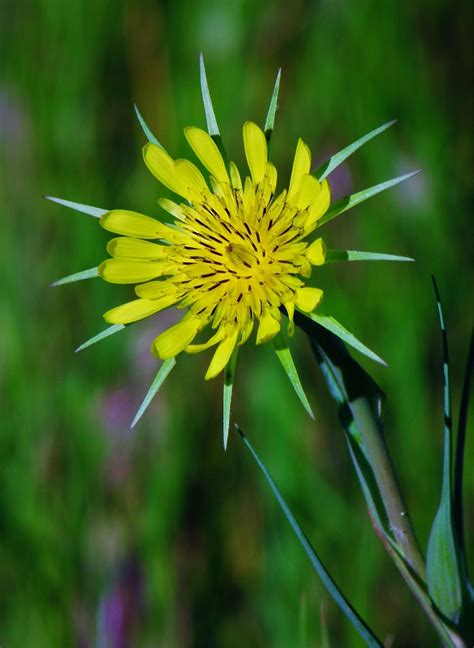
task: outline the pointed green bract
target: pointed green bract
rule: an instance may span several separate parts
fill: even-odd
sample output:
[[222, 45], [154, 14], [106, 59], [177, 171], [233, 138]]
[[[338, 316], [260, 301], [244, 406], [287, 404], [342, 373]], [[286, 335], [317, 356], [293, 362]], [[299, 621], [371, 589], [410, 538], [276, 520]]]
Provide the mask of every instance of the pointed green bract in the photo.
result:
[[203, 55], [201, 51], [200, 56], [200, 80], [202, 97], [205, 113], [207, 128], [209, 134], [216, 144], [226, 164], [228, 164], [228, 159], [222, 140], [218, 126], [210, 94], [205, 67]]
[[141, 127], [145, 135], [149, 142], [163, 148], [146, 123], [139, 110], [135, 103], [134, 108], [135, 112]]
[[440, 504], [433, 523], [429, 538], [427, 550], [427, 576], [429, 592], [434, 601], [444, 615], [453, 621], [458, 621], [463, 605], [463, 586], [460, 567], [459, 550], [456, 536], [452, 506], [452, 419], [447, 335], [445, 327], [442, 307], [436, 282], [433, 276], [433, 282], [436, 295], [439, 320], [442, 335], [443, 355], [444, 411], [444, 436], [443, 469]]
[[351, 250], [327, 250], [325, 261], [326, 263], [346, 261], [383, 261], [406, 262], [414, 262], [413, 258], [402, 256], [380, 253]]
[[55, 287], [87, 279], [94, 278], [99, 276], [98, 267], [78, 272], [59, 279], [50, 284], [53, 287]]
[[366, 143], [392, 126], [398, 120], [392, 120], [375, 129], [332, 156], [315, 171], [313, 173], [320, 181], [327, 177], [332, 171], [345, 161], [345, 160]]
[[238, 352], [238, 347], [235, 347], [231, 357], [225, 369], [224, 374], [223, 399], [223, 444], [224, 450], [226, 450], [228, 441], [232, 395], [235, 371]]
[[304, 315], [331, 332], [348, 344], [369, 358], [387, 367], [387, 363], [379, 356], [372, 351], [361, 342], [357, 338], [338, 322], [335, 318], [315, 313], [304, 313]]
[[79, 346], [75, 351], [77, 353], [109, 336], [125, 328], [125, 324], [114, 324], [95, 336], [91, 338]]
[[139, 408], [130, 426], [131, 429], [136, 425], [141, 418], [172, 369], [176, 364], [176, 358], [171, 358], [164, 361], [161, 366], [146, 395]]
[[266, 139], [268, 144], [271, 139], [274, 127], [276, 113], [278, 106], [278, 98], [281, 75], [281, 67], [278, 71], [275, 82], [273, 92], [270, 103], [265, 122], [264, 129]]
[[59, 198], [50, 196], [44, 196], [44, 198], [48, 200], [67, 207], [79, 212], [83, 213], [99, 218], [110, 210], [95, 207]]
[[273, 339], [274, 349], [297, 395], [309, 416], [313, 419], [315, 418], [312, 410], [303, 388], [289, 348], [281, 332]]
[[353, 607], [341, 591], [324, 565], [301, 528], [280, 492], [269, 472], [250, 443], [239, 428], [237, 428], [245, 445], [248, 449], [264, 476], [296, 537], [302, 546], [313, 567], [330, 594], [356, 630], [366, 643], [369, 646], [373, 648], [382, 648], [383, 644], [379, 640]]
[[343, 198], [332, 204], [322, 218], [318, 222], [318, 226], [325, 224], [337, 216], [381, 192], [386, 190], [418, 174], [418, 170], [384, 182]]
[[211, 137], [216, 136], [220, 136], [220, 132], [218, 126], [209, 90], [203, 55], [201, 51], [200, 56], [200, 76], [201, 90], [205, 113], [208, 132]]

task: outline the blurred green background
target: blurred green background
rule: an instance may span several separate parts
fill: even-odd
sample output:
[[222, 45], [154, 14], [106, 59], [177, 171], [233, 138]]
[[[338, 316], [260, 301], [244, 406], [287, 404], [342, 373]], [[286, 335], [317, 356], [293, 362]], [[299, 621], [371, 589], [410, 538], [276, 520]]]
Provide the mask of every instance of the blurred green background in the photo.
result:
[[[417, 264], [342, 264], [318, 270], [326, 292], [325, 308], [389, 362], [388, 370], [364, 363], [388, 395], [385, 411], [387, 436], [423, 549], [439, 494], [442, 431], [440, 342], [429, 273], [436, 273], [444, 300], [451, 345], [455, 406], [459, 399], [469, 333], [473, 270], [470, 253], [472, 180], [471, 5], [430, 0], [387, 2], [204, 0], [163, 1], [39, 0], [35, 3], [4, 0], [0, 6], [0, 186], [2, 282], [0, 313], [0, 380], [2, 399], [0, 494], [0, 642], [1, 648], [75, 646], [217, 647], [252, 646], [293, 647], [360, 646], [359, 639], [319, 583], [240, 440], [232, 434], [227, 454], [221, 444], [221, 378], [204, 383], [208, 354], [182, 358], [137, 429], [129, 432], [129, 423], [158, 367], [148, 348], [152, 338], [175, 317], [167, 313], [138, 324], [76, 356], [73, 348], [105, 327], [100, 314], [129, 297], [130, 289], [93, 280], [50, 290], [51, 280], [98, 264], [105, 256], [106, 234], [93, 219], [40, 199], [46, 193], [106, 208], [125, 207], [160, 217], [156, 200], [163, 193], [141, 161], [142, 134], [132, 111], [135, 101], [157, 137], [175, 157], [190, 156], [181, 129], [187, 125], [205, 126], [199, 91], [198, 52], [203, 49], [216, 111], [227, 149], [242, 168], [241, 124], [248, 119], [263, 122], [278, 66], [284, 68], [272, 153], [282, 179], [287, 179], [297, 138], [303, 136], [317, 162], [389, 119], [398, 118], [398, 124], [353, 157], [330, 178], [337, 197], [419, 167], [423, 174], [335, 220], [322, 233], [329, 247], [391, 252], [416, 257]], [[340, 586], [379, 635], [402, 647], [436, 645], [436, 638], [373, 533], [339, 428], [335, 409], [301, 332], [295, 333], [294, 354], [318, 420], [309, 421], [269, 346], [257, 350], [248, 344], [239, 357], [233, 410]], [[466, 504], [474, 504], [474, 481], [471, 464], [465, 484]]]

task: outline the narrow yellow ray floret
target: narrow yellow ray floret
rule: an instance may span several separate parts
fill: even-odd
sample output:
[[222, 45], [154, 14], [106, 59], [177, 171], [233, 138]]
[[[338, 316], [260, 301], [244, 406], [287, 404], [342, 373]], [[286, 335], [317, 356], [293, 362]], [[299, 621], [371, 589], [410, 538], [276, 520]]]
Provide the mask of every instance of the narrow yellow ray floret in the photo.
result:
[[[306, 287], [304, 279], [310, 277], [313, 267], [325, 264], [326, 249], [321, 238], [309, 243], [306, 238], [317, 226], [330, 204], [330, 190], [327, 180], [320, 182], [310, 175], [311, 153], [303, 140], [298, 141], [288, 190], [276, 196], [277, 170], [268, 160], [267, 144], [264, 132], [251, 121], [243, 125], [243, 142], [250, 174], [243, 179], [234, 163], [226, 164], [214, 140], [202, 129], [191, 127], [185, 129], [186, 138], [197, 157], [209, 173], [208, 181], [194, 164], [187, 160], [175, 160], [159, 146], [149, 143], [142, 149], [145, 163], [156, 178], [186, 202], [160, 199], [160, 205], [176, 219], [171, 226], [144, 215], [124, 210], [107, 211], [99, 220], [104, 228], [120, 236], [109, 242], [107, 249], [111, 257], [99, 266], [99, 274], [110, 283], [135, 284], [136, 299], [109, 311], [103, 316], [110, 324], [129, 324], [173, 305], [186, 311], [181, 321], [159, 335], [153, 342], [152, 351], [162, 359], [170, 359], [182, 352], [197, 353], [215, 345], [215, 351], [206, 374], [207, 379], [215, 377], [226, 367], [236, 346], [244, 344], [255, 329], [257, 345], [269, 341], [280, 332], [282, 311], [287, 313], [291, 333], [295, 309], [311, 313], [320, 303], [324, 293], [318, 288]], [[205, 328], [204, 340], [195, 340]]]

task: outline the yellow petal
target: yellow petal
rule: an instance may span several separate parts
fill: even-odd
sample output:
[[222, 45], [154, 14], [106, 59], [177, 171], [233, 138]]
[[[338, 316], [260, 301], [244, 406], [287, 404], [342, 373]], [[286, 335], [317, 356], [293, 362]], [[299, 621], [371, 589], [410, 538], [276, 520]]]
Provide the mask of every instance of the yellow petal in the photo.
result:
[[167, 257], [168, 251], [167, 247], [152, 243], [141, 239], [126, 237], [120, 237], [110, 240], [107, 246], [107, 250], [110, 255], [114, 257], [136, 258], [153, 259], [163, 259]]
[[322, 238], [319, 238], [310, 244], [305, 253], [307, 258], [311, 264], [317, 266], [325, 264], [326, 254], [326, 248]]
[[220, 343], [215, 352], [205, 376], [206, 380], [213, 378], [219, 374], [224, 369], [228, 362], [235, 347], [237, 340], [239, 330], [237, 327], [233, 333], [229, 335]]
[[310, 206], [308, 219], [304, 229], [311, 227], [323, 216], [329, 207], [331, 198], [330, 191], [330, 186], [326, 178], [321, 182], [321, 189]]
[[151, 143], [147, 143], [142, 150], [145, 163], [151, 172], [162, 184], [176, 193], [186, 198], [188, 197], [188, 192], [185, 186], [182, 182], [177, 172], [173, 158], [165, 151], [160, 147]]
[[180, 159], [175, 162], [175, 167], [182, 183], [189, 189], [201, 196], [203, 192], [208, 192], [208, 187], [204, 177], [198, 168], [190, 161]]
[[267, 162], [267, 145], [264, 132], [253, 122], [247, 121], [243, 127], [243, 137], [245, 153], [247, 161], [254, 183], [258, 183], [262, 181], [265, 175]]
[[167, 296], [157, 300], [138, 299], [121, 305], [108, 311], [104, 315], [105, 321], [111, 324], [126, 324], [140, 320], [168, 307], [175, 303], [175, 297]]
[[231, 181], [233, 189], [242, 190], [243, 187], [241, 177], [238, 169], [234, 162], [231, 161], [229, 165]]
[[121, 284], [128, 284], [139, 283], [147, 281], [161, 275], [163, 271], [163, 264], [159, 262], [144, 260], [134, 260], [118, 258], [118, 259], [113, 258], [105, 261], [99, 266], [99, 274], [106, 282]]
[[301, 138], [298, 141], [294, 160], [292, 170], [287, 197], [290, 198], [300, 190], [301, 182], [304, 176], [310, 173], [311, 161], [311, 153], [309, 147], [305, 144]]
[[311, 312], [318, 306], [321, 301], [323, 296], [323, 292], [321, 289], [308, 287], [304, 287], [296, 291], [296, 306], [301, 310], [305, 312]]
[[160, 198], [157, 203], [166, 211], [177, 219], [183, 221], [186, 219], [185, 213], [183, 211], [182, 206], [168, 199], [164, 198]]
[[296, 204], [297, 208], [302, 211], [308, 207], [313, 201], [316, 197], [320, 191], [320, 184], [315, 178], [308, 174], [308, 175], [303, 176], [300, 186], [300, 189], [297, 197]]
[[154, 300], [162, 297], [166, 295], [172, 295], [176, 294], [176, 289], [169, 281], [163, 280], [159, 280], [155, 281], [151, 281], [135, 286], [135, 293], [140, 297], [144, 299]]
[[177, 324], [166, 330], [155, 339], [152, 345], [152, 352], [163, 360], [174, 357], [186, 348], [192, 341], [198, 332], [201, 322], [198, 318], [188, 318], [182, 320]]
[[259, 327], [257, 332], [257, 336], [256, 345], [264, 343], [268, 341], [276, 335], [280, 330], [280, 325], [279, 321], [272, 316], [267, 309], [262, 315], [260, 319]]
[[267, 161], [266, 169], [266, 173], [271, 190], [274, 195], [275, 191], [277, 183], [277, 170], [275, 166], [271, 163]]
[[229, 179], [224, 161], [218, 148], [213, 139], [204, 130], [194, 127], [187, 127], [184, 131], [187, 140], [196, 155], [209, 172], [215, 177], [218, 182], [229, 182]]
[[224, 335], [224, 329], [221, 327], [206, 343], [198, 344], [191, 344], [185, 349], [186, 353], [195, 354], [207, 349], [221, 341]]
[[167, 226], [153, 218], [136, 212], [125, 210], [112, 210], [101, 216], [100, 221], [101, 226], [108, 231], [125, 236], [148, 239], [158, 239], [156, 238], [166, 239], [172, 232]]

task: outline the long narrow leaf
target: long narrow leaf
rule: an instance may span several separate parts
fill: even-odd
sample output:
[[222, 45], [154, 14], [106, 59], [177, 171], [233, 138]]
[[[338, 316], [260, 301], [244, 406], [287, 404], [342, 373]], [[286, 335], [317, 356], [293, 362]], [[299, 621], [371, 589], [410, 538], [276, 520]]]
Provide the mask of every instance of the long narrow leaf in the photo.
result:
[[330, 594], [356, 630], [368, 646], [382, 648], [383, 645], [353, 607], [341, 591], [324, 565], [301, 528], [280, 492], [273, 479], [251, 444], [239, 428], [237, 428], [245, 444], [264, 476], [284, 514], [289, 524], [309, 559], [314, 569], [321, 579]]
[[388, 366], [386, 362], [361, 342], [351, 333], [346, 329], [334, 318], [330, 316], [326, 316], [315, 313], [305, 313], [305, 315], [340, 338], [341, 339], [364, 355], [377, 362], [385, 366]]
[[172, 369], [176, 364], [176, 358], [171, 358], [164, 361], [163, 362], [145, 397], [140, 406], [130, 426], [131, 429], [136, 425], [141, 418]]
[[337, 201], [331, 205], [325, 215], [319, 220], [318, 225], [322, 225], [328, 222], [337, 216], [372, 197], [418, 174], [419, 170], [412, 172], [384, 182], [343, 198]]
[[45, 195], [44, 198], [48, 200], [67, 207], [79, 212], [80, 212], [99, 218], [110, 210], [95, 207], [59, 198]]
[[463, 605], [463, 584], [461, 576], [459, 556], [452, 507], [452, 421], [449, 366], [448, 344], [443, 312], [437, 285], [433, 276], [433, 283], [437, 301], [439, 321], [442, 337], [443, 360], [444, 408], [444, 441], [442, 482], [440, 503], [431, 530], [427, 550], [427, 573], [429, 593], [444, 615], [454, 621], [458, 621]]
[[125, 324], [114, 324], [98, 334], [88, 340], [79, 346], [75, 351], [77, 353], [96, 343], [109, 336], [125, 328]]
[[412, 262], [415, 260], [409, 257], [380, 253], [351, 250], [326, 250], [326, 263], [346, 261], [383, 261], [406, 262]]
[[466, 368], [461, 399], [455, 457], [454, 484], [453, 511], [454, 521], [463, 571], [465, 580], [468, 581], [468, 572], [464, 538], [463, 505], [463, 485], [464, 457], [467, 423], [471, 380], [474, 370], [474, 330], [471, 334], [469, 349], [467, 356]]
[[289, 348], [282, 334], [280, 332], [273, 340], [274, 349], [297, 395], [309, 416], [314, 420], [315, 417], [303, 388]]
[[235, 371], [238, 352], [238, 347], [235, 347], [231, 357], [225, 369], [224, 374], [223, 401], [223, 444], [224, 450], [226, 450], [228, 441], [232, 395]]
[[332, 156], [315, 171], [313, 173], [320, 181], [326, 177], [356, 151], [366, 143], [392, 126], [398, 120], [392, 120], [375, 129]]
[[91, 278], [99, 277], [98, 267], [97, 267], [82, 271], [66, 276], [51, 283], [51, 286], [54, 287], [60, 286], [66, 284], [75, 282]]
[[281, 67], [277, 74], [271, 99], [266, 118], [264, 128], [265, 136], [268, 144], [270, 143], [274, 127], [276, 113], [278, 106], [278, 101], [279, 89], [281, 77]]
[[143, 131], [149, 142], [163, 148], [160, 143], [154, 135], [142, 116], [136, 104], [135, 103], [134, 108], [138, 120]]

